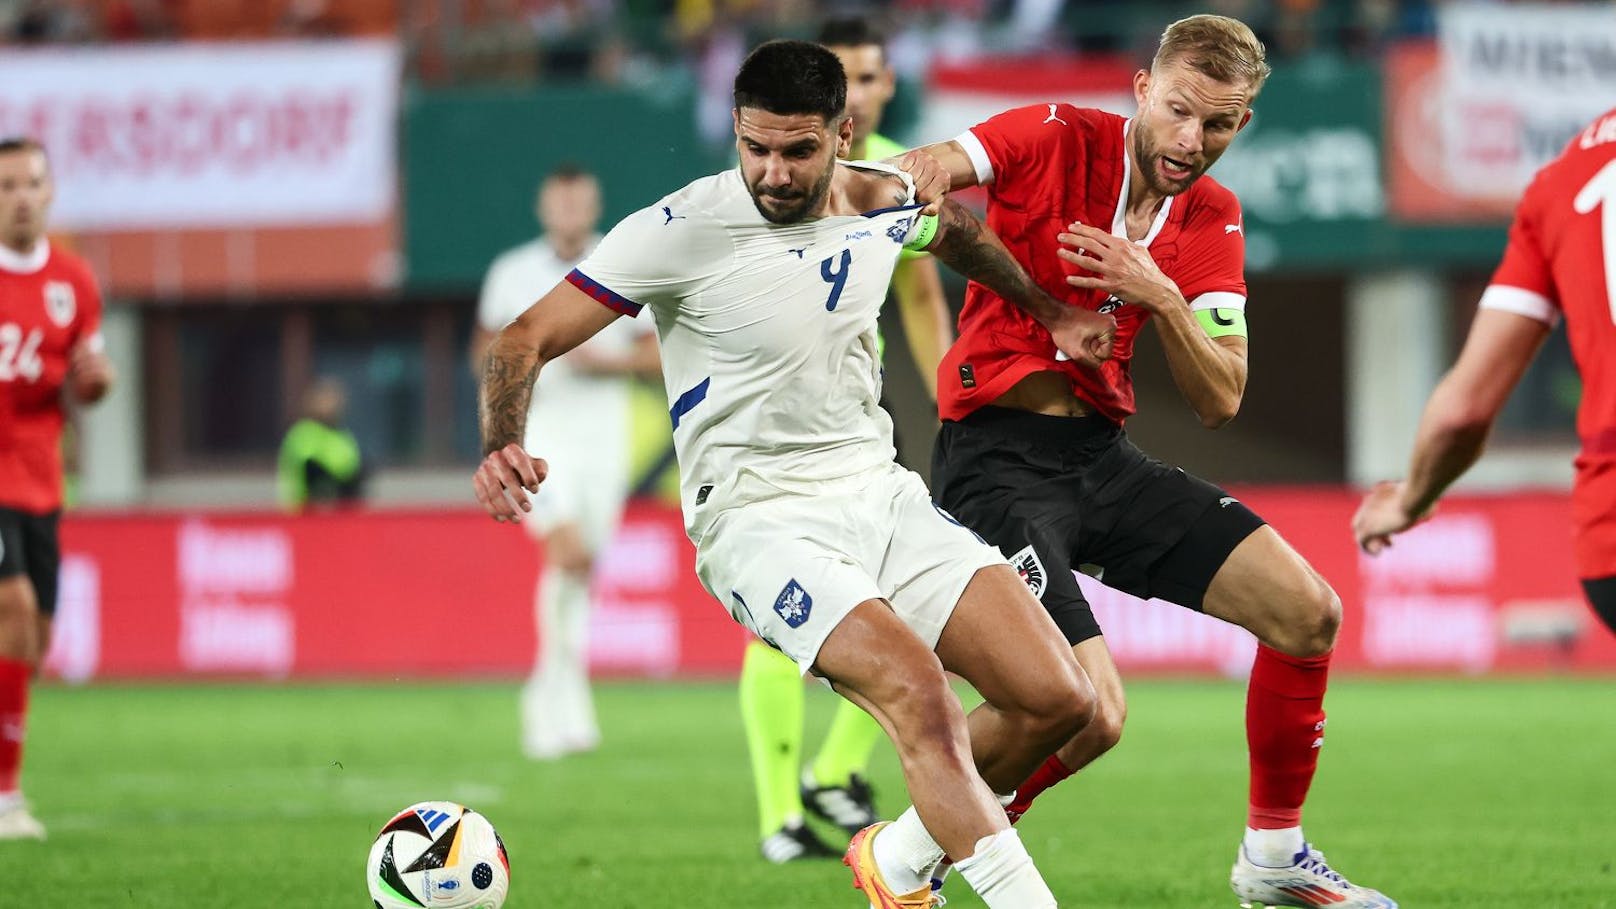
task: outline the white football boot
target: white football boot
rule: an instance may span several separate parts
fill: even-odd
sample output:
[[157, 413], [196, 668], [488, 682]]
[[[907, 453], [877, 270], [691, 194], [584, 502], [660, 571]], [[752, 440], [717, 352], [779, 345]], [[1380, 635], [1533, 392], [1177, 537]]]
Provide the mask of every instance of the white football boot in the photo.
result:
[[1353, 885], [1329, 867], [1322, 853], [1304, 843], [1303, 850], [1295, 855], [1292, 865], [1273, 868], [1258, 865], [1250, 861], [1243, 844], [1231, 872], [1231, 887], [1240, 899], [1243, 909], [1271, 909], [1275, 907], [1329, 907], [1333, 909], [1398, 909], [1398, 903], [1377, 891]]
[[0, 841], [29, 839], [42, 840], [46, 838], [45, 828], [30, 812], [27, 803], [19, 796], [0, 799]]

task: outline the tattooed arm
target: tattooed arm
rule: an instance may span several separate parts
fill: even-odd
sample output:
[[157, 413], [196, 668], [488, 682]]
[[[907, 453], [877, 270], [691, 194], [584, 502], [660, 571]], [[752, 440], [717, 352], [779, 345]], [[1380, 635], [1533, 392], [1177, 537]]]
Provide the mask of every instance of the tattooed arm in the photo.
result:
[[1110, 357], [1116, 328], [1115, 318], [1061, 302], [1038, 286], [995, 234], [988, 230], [972, 212], [951, 198], [942, 202], [937, 233], [926, 249], [958, 273], [982, 285], [1032, 317], [1049, 330], [1058, 349], [1077, 362], [1094, 368]]
[[477, 499], [497, 521], [516, 521], [531, 508], [525, 493], [536, 492], [547, 473], [547, 464], [522, 448], [533, 385], [545, 364], [584, 342], [616, 319], [619, 314], [594, 300], [569, 283], [562, 282], [497, 334], [488, 349], [480, 391], [481, 444], [486, 457], [473, 477]]

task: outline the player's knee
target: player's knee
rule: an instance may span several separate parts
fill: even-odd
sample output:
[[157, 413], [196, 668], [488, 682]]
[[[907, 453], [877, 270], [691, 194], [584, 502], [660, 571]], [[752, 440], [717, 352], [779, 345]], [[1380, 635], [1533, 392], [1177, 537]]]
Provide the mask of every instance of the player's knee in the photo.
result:
[[1061, 683], [1041, 686], [1035, 698], [1023, 705], [1021, 710], [1022, 732], [1026, 739], [1055, 746], [1065, 742], [1089, 726], [1097, 716], [1098, 704], [1094, 689], [1087, 679], [1078, 673]]
[[1087, 727], [1100, 753], [1107, 752], [1120, 743], [1125, 725], [1127, 710], [1126, 701], [1119, 693], [1116, 697], [1102, 697], [1098, 699], [1094, 717]]
[[1294, 657], [1316, 657], [1329, 653], [1335, 645], [1341, 621], [1342, 607], [1340, 599], [1327, 582], [1315, 575], [1307, 592], [1298, 599], [1298, 603], [1277, 648]]

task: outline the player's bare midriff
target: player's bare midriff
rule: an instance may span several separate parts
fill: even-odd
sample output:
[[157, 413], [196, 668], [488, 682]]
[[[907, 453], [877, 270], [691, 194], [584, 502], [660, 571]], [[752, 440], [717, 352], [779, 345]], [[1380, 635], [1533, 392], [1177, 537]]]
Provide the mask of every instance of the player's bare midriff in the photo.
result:
[[1060, 372], [1040, 371], [1029, 374], [992, 402], [993, 406], [1017, 409], [1045, 415], [1072, 417], [1086, 416], [1094, 412], [1093, 406], [1072, 392], [1070, 379]]

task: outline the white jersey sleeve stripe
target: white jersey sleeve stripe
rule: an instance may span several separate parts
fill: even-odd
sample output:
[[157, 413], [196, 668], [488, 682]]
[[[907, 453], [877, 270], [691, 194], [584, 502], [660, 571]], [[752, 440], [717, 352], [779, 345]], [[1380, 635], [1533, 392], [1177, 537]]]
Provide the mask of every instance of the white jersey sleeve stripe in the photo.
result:
[[622, 314], [632, 317], [637, 316], [643, 307], [591, 278], [575, 267], [566, 277], [566, 281], [607, 307]]
[[972, 163], [978, 185], [984, 186], [993, 182], [994, 176], [993, 166], [985, 147], [977, 136], [971, 131], [967, 130], [956, 137], [954, 141], [960, 145]]
[[1480, 300], [1479, 308], [1510, 312], [1546, 323], [1552, 327], [1558, 324], [1561, 312], [1548, 298], [1536, 292], [1522, 288], [1499, 284], [1488, 285]]

